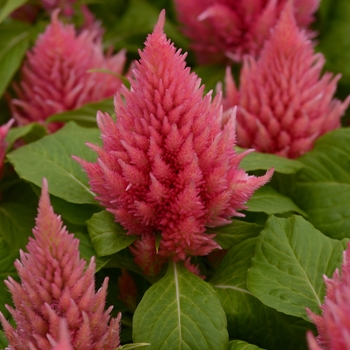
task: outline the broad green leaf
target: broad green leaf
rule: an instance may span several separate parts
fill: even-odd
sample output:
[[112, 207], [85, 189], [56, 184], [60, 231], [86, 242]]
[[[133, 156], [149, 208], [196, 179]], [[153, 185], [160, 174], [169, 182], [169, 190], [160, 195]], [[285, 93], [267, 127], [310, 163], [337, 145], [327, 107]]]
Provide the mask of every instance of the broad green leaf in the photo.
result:
[[303, 320], [280, 313], [275, 310], [264, 305], [248, 290], [246, 285], [247, 275], [247, 271], [251, 264], [251, 259], [254, 253], [258, 232], [255, 236], [252, 234], [247, 239], [243, 239], [232, 247], [227, 253], [216, 272], [210, 281], [217, 291], [227, 317], [229, 334], [231, 339], [240, 339], [263, 348], [271, 350], [283, 350], [307, 349], [305, 334], [307, 329], [313, 327]]
[[337, 266], [339, 266], [342, 258], [343, 246], [341, 242], [326, 237], [300, 216], [294, 216], [287, 219], [272, 217], [268, 220], [258, 239], [251, 267], [248, 272], [248, 289], [266, 305], [286, 314], [303, 318], [309, 321], [305, 308], [309, 308], [315, 312], [319, 312], [319, 307], [322, 303], [325, 291], [323, 275], [331, 276]]
[[82, 204], [95, 204], [94, 195], [90, 190], [87, 177], [79, 164], [71, 158], [71, 155], [75, 155], [89, 161], [94, 161], [97, 155], [85, 145], [86, 142], [101, 143], [99, 138], [100, 132], [98, 129], [86, 128], [81, 127], [71, 122], [55, 133], [44, 137], [38, 141], [22, 147], [8, 154], [7, 157], [14, 167], [19, 176], [23, 179], [41, 187], [43, 177], [47, 178], [49, 186], [49, 193], [71, 203]]
[[17, 140], [22, 139], [27, 143], [30, 143], [36, 141], [41, 138], [45, 136], [47, 133], [45, 128], [41, 125], [37, 123], [31, 123], [29, 124], [24, 126], [18, 127], [12, 127], [9, 131], [6, 138], [6, 141], [8, 145], [8, 149], [12, 148], [13, 145]]
[[134, 343], [132, 344], [125, 344], [119, 347], [118, 350], [131, 350], [142, 347], [148, 346], [151, 344], [147, 343]]
[[281, 213], [292, 212], [298, 213], [307, 216], [307, 214], [302, 210], [288, 197], [281, 194], [274, 189], [270, 186], [265, 186], [255, 191], [254, 195], [251, 198], [246, 204], [248, 208], [247, 211], [254, 212], [263, 212], [269, 214], [269, 215]]
[[99, 110], [105, 113], [109, 113], [110, 115], [114, 115], [114, 106], [112, 97], [101, 101], [87, 104], [78, 109], [73, 110], [55, 114], [49, 117], [47, 120], [48, 123], [53, 122], [58, 122], [56, 121], [64, 122], [73, 121], [82, 126], [91, 127], [97, 127], [96, 120], [96, 115]]
[[5, 1], [4, 5], [1, 6], [0, 11], [0, 23], [5, 19], [15, 10], [19, 7], [29, 1], [27, 0], [5, 0]]
[[232, 340], [234, 341], [230, 341], [229, 344], [228, 350], [257, 350], [261, 349], [261, 350], [263, 349], [256, 346], [240, 340]]
[[18, 279], [16, 270], [14, 266], [14, 262], [19, 256], [19, 250], [12, 250], [10, 246], [6, 243], [4, 239], [0, 237], [0, 299], [1, 301], [0, 306], [0, 310], [7, 318], [9, 315], [9, 313], [5, 307], [5, 303], [6, 304], [12, 305], [12, 300], [11, 295], [3, 281], [9, 277], [9, 276], [17, 280]]
[[[0, 70], [1, 74], [0, 85], [0, 97], [1, 97], [9, 84], [20, 65], [27, 49], [29, 44], [29, 31], [23, 30], [28, 28], [19, 22], [16, 23], [8, 23], [0, 25]], [[13, 0], [7, 0], [10, 2]]]
[[228, 249], [246, 239], [258, 236], [261, 231], [263, 227], [254, 223], [251, 223], [237, 220], [233, 220], [232, 223], [224, 226], [220, 226], [215, 228], [208, 228], [206, 233], [216, 233], [215, 240], [223, 249]]
[[[243, 169], [247, 171], [260, 170], [267, 170], [273, 168], [276, 170], [274, 171], [284, 174], [294, 174], [298, 172], [303, 168], [303, 164], [296, 160], [289, 159], [272, 154], [267, 154], [261, 153], [254, 151], [243, 158], [240, 165]], [[242, 151], [244, 150], [237, 147], [238, 150]]]
[[29, 206], [22, 203], [12, 202], [0, 202], [0, 237], [2, 237], [12, 249], [18, 250], [19, 248], [24, 249], [28, 241], [28, 237], [31, 235], [33, 227], [36, 225], [34, 220], [36, 213], [35, 208]]
[[339, 239], [350, 237], [350, 128], [342, 128], [326, 134], [316, 141], [314, 149], [307, 153], [298, 160], [304, 164], [304, 169], [300, 173], [298, 180], [293, 191], [290, 192], [294, 201], [300, 208], [306, 212], [311, 223], [329, 237]]
[[83, 232], [74, 232], [74, 236], [79, 239], [80, 242], [79, 247], [80, 254], [82, 258], [89, 262], [94, 255], [95, 258], [96, 268], [95, 272], [98, 272], [100, 269], [105, 267], [110, 260], [110, 258], [104, 257], [97, 257], [97, 255], [93, 248], [88, 234]]
[[148, 289], [135, 312], [133, 319], [133, 341], [138, 342], [146, 342], [152, 344], [145, 349], [185, 350], [198, 349], [227, 349], [228, 343], [228, 336], [226, 326], [226, 317], [215, 292], [210, 285], [191, 273], [179, 264], [172, 262], [169, 266], [167, 273], [161, 280]]
[[8, 346], [8, 342], [4, 332], [0, 330], [0, 350], [3, 350]]
[[127, 235], [125, 230], [120, 224], [115, 222], [112, 214], [104, 210], [100, 212], [94, 214], [91, 219], [87, 220], [87, 227], [91, 240], [91, 242], [98, 256], [104, 256], [111, 255], [127, 247], [132, 244], [136, 237], [135, 236]]

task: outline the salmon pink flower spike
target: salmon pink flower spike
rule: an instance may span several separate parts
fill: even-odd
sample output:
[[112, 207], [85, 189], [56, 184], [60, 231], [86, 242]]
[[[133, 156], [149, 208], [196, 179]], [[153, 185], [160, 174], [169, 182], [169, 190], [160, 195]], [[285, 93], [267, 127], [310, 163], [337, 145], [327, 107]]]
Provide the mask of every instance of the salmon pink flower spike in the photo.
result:
[[34, 239], [30, 237], [27, 247], [28, 254], [20, 250], [20, 260], [15, 261], [15, 266], [21, 279], [21, 284], [9, 277], [5, 283], [12, 295], [15, 309], [6, 305], [18, 327], [14, 329], [0, 312], [0, 319], [9, 343], [8, 349], [38, 350], [47, 349], [70, 349], [69, 344], [75, 349], [103, 350], [115, 350], [119, 345], [120, 314], [115, 318], [111, 319], [109, 315], [112, 307], [104, 311], [108, 280], [106, 278], [100, 290], [95, 294], [95, 284], [94, 280], [95, 264], [93, 257], [84, 272], [86, 261], [79, 258], [79, 240], [74, 238], [73, 234], [68, 233], [59, 216], [56, 216], [50, 204], [47, 182], [44, 178], [36, 223], [36, 227], [33, 229]]
[[[250, 54], [257, 57], [266, 39], [270, 36], [270, 32], [276, 23], [284, 6], [288, 0], [192, 0], [175, 0], [175, 6], [179, 20], [182, 24], [183, 33], [191, 40], [191, 48], [195, 51], [199, 64], [231, 62], [233, 61], [240, 62], [245, 54]], [[297, 23], [301, 27], [305, 28], [314, 20], [313, 15], [319, 6], [320, 0], [294, 0], [294, 11]], [[308, 35], [314, 35], [310, 31]]]
[[[160, 241], [144, 237], [161, 237], [157, 255], [175, 260], [185, 260], [187, 256], [205, 256], [219, 245], [212, 238], [216, 235], [204, 233], [206, 225], [212, 227], [228, 224], [232, 216], [243, 216], [238, 210], [245, 208], [244, 204], [257, 188], [265, 184], [273, 174], [272, 170], [262, 177], [248, 176], [238, 165], [245, 154], [235, 154], [235, 122], [233, 116], [222, 128], [222, 110], [220, 93], [211, 102], [211, 92], [204, 97], [199, 78], [185, 66], [185, 58], [166, 37], [163, 30], [166, 15], [163, 10], [152, 34], [148, 36], [144, 50], [139, 52], [141, 58], [135, 65], [130, 91], [124, 85], [115, 97], [116, 122], [107, 114], [99, 112], [97, 118], [103, 141], [103, 147], [89, 146], [98, 153], [97, 163], [90, 163], [75, 157], [88, 174], [90, 186], [97, 195], [96, 199], [127, 229], [129, 234], [139, 235], [144, 243]], [[132, 249], [139, 252], [137, 240]], [[156, 252], [156, 242], [152, 249]], [[150, 267], [143, 261], [144, 266]]]
[[[58, 11], [54, 11], [51, 17], [51, 23], [39, 37], [32, 51], [27, 53], [27, 58], [21, 71], [22, 80], [16, 90], [18, 98], [10, 100], [13, 114], [19, 125], [24, 125], [34, 121], [44, 123], [47, 118], [53, 114], [78, 108], [87, 102], [95, 102], [114, 95], [121, 85], [121, 80], [114, 75], [98, 72], [88, 72], [92, 69], [101, 69], [108, 70], [117, 74], [122, 74], [125, 61], [125, 52], [122, 51], [113, 56], [104, 56], [99, 29], [83, 30], [78, 35], [73, 25], [65, 25], [58, 20]], [[50, 131], [54, 131], [62, 125], [58, 123], [52, 123], [48, 126]]]
[[316, 339], [310, 331], [307, 337], [310, 350], [341, 350], [350, 349], [350, 243], [348, 243], [348, 248], [343, 254], [343, 261], [341, 274], [337, 268], [332, 278], [324, 277], [326, 288], [326, 294], [324, 303], [321, 307], [322, 315], [317, 315], [307, 309], [308, 314], [310, 318], [316, 325], [319, 334]]
[[6, 140], [5, 140], [9, 130], [11, 127], [14, 121], [15, 120], [11, 119], [4, 125], [0, 126], [0, 180], [3, 174], [4, 158], [5, 158], [7, 145]]
[[333, 76], [330, 72], [321, 75], [325, 60], [322, 54], [315, 54], [311, 42], [305, 36], [304, 32], [299, 30], [294, 19], [291, 5], [287, 4], [270, 38], [266, 43], [258, 60], [250, 56], [245, 58], [240, 78], [240, 88], [237, 92], [230, 72], [226, 78], [226, 98], [224, 102], [225, 109], [238, 105], [237, 120], [237, 144], [246, 148], [253, 148], [260, 152], [271, 153], [290, 158], [295, 158], [310, 150], [313, 146], [315, 139], [327, 132], [340, 127], [340, 118], [349, 105], [350, 96], [343, 102], [333, 98], [340, 75]]

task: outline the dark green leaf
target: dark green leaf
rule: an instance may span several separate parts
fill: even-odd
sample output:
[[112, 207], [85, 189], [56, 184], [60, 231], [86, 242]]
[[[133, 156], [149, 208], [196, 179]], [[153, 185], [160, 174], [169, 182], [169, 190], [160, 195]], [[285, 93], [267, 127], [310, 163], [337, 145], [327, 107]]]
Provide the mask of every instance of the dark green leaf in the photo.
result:
[[274, 189], [270, 186], [265, 186], [255, 191], [254, 195], [251, 198], [245, 205], [248, 207], [247, 211], [254, 212], [263, 212], [269, 215], [281, 213], [292, 212], [298, 213], [307, 216], [307, 214], [302, 210], [288, 197], [281, 194]]
[[91, 240], [93, 246], [98, 256], [104, 256], [111, 255], [127, 247], [132, 244], [136, 237], [135, 236], [127, 235], [125, 230], [120, 224], [115, 222], [112, 214], [106, 211], [102, 211], [95, 214], [87, 221], [87, 227]]
[[314, 228], [310, 223], [299, 216], [294, 216], [287, 219], [272, 217], [268, 220], [258, 239], [251, 267], [248, 272], [248, 289], [266, 305], [286, 314], [304, 318], [309, 321], [305, 308], [310, 308], [313, 312], [318, 312], [324, 296], [324, 288], [323, 275], [331, 276], [336, 267], [340, 265], [342, 258], [343, 246], [341, 242], [330, 239]]
[[247, 271], [251, 264], [251, 259], [253, 255], [257, 238], [252, 235], [234, 245], [228, 252], [210, 282], [214, 285], [227, 316], [230, 338], [243, 340], [269, 350], [283, 350], [307, 349], [306, 342], [305, 333], [308, 328], [313, 328], [308, 323], [303, 320], [280, 313], [275, 310], [264, 305], [248, 290], [246, 285]]
[[210, 285], [191, 273], [182, 266], [175, 263], [170, 263], [167, 274], [158, 282], [153, 285], [145, 294], [134, 314], [133, 323], [133, 338], [135, 342], [146, 342], [151, 344], [147, 349], [185, 350], [198, 349], [227, 349], [228, 343], [228, 336], [226, 326], [226, 318], [215, 292]]
[[42, 178], [46, 177], [48, 181], [50, 193], [69, 202], [79, 204], [95, 204], [94, 195], [89, 189], [87, 177], [78, 163], [71, 158], [71, 155], [75, 155], [89, 161], [94, 161], [97, 155], [85, 145], [86, 142], [101, 143], [99, 138], [100, 132], [98, 129], [86, 128], [80, 127], [73, 123], [69, 123], [57, 132], [16, 150], [8, 154], [8, 159], [13, 165], [19, 176], [25, 180], [31, 182], [40, 187], [42, 182]]

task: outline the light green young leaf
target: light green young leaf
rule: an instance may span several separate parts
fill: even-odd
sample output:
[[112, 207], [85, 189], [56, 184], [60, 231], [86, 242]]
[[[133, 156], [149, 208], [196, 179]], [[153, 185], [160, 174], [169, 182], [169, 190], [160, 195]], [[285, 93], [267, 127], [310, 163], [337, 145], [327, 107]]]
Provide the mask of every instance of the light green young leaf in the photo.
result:
[[191, 273], [181, 265], [171, 262], [165, 276], [151, 287], [144, 295], [133, 316], [133, 338], [135, 342], [147, 342], [152, 345], [146, 349], [169, 350], [179, 350], [203, 349], [210, 350], [227, 349], [228, 341], [226, 318], [223, 310], [215, 292], [210, 285]]
[[71, 122], [56, 133], [46, 136], [39, 140], [9, 153], [7, 157], [14, 167], [19, 176], [23, 179], [41, 187], [42, 178], [46, 177], [48, 181], [50, 193], [71, 203], [82, 204], [95, 204], [94, 195], [90, 190], [87, 177], [79, 164], [71, 158], [71, 155], [75, 155], [89, 161], [94, 161], [97, 155], [85, 145], [86, 141], [96, 144], [100, 143], [100, 132], [98, 129], [86, 128], [81, 127]]
[[248, 343], [244, 341], [238, 340], [232, 340], [234, 341], [230, 341], [229, 344], [228, 350], [259, 350], [259, 349], [263, 350], [263, 349], [256, 346]]
[[[0, 70], [1, 74], [0, 85], [0, 97], [1, 97], [9, 84], [20, 65], [27, 49], [29, 44], [29, 32], [27, 26], [20, 23], [8, 23], [0, 25]], [[10, 2], [13, 0], [7, 0]]]
[[[284, 174], [294, 174], [298, 172], [303, 168], [303, 164], [296, 160], [289, 159], [272, 154], [267, 154], [261, 153], [254, 151], [243, 158], [240, 164], [240, 167], [247, 171], [260, 170], [268, 170], [272, 168], [277, 172]], [[237, 148], [238, 151], [242, 151], [244, 150], [238, 147]]]
[[288, 197], [281, 194], [274, 189], [270, 186], [265, 186], [255, 191], [254, 195], [251, 198], [245, 205], [248, 207], [247, 211], [254, 212], [262, 212], [266, 213], [270, 215], [289, 212], [293, 212], [301, 214], [307, 217], [307, 214], [302, 210]]
[[104, 210], [94, 214], [91, 219], [87, 220], [87, 227], [91, 240], [93, 246], [98, 256], [104, 256], [111, 255], [127, 247], [132, 244], [136, 237], [135, 236], [127, 235], [125, 230], [120, 224], [115, 222], [112, 214]]
[[27, 0], [5, 0], [4, 4], [0, 7], [0, 23], [5, 19], [15, 10], [19, 7], [29, 1]]
[[109, 113], [110, 115], [114, 115], [114, 106], [112, 98], [108, 98], [98, 102], [90, 103], [84, 105], [80, 108], [60, 113], [55, 114], [51, 116], [47, 119], [47, 123], [54, 122], [66, 122], [73, 121], [82, 126], [89, 127], [97, 127], [96, 120], [96, 115], [99, 110], [105, 113]]
[[326, 237], [300, 216], [293, 216], [287, 219], [270, 217], [258, 239], [251, 267], [248, 272], [248, 289], [266, 305], [286, 314], [302, 318], [309, 321], [305, 308], [309, 308], [315, 312], [319, 312], [319, 306], [323, 303], [324, 289], [323, 275], [331, 276], [336, 267], [340, 265], [342, 258], [343, 246], [341, 242]]
[[231, 339], [240, 339], [256, 345], [262, 348], [271, 349], [282, 349], [286, 350], [307, 349], [305, 334], [307, 329], [313, 328], [310, 324], [299, 318], [292, 317], [278, 312], [274, 309], [270, 308], [263, 304], [248, 290], [246, 285], [247, 275], [247, 271], [251, 264], [251, 259], [254, 253], [258, 233], [256, 233], [255, 238], [253, 234], [249, 237], [238, 242], [229, 250], [212, 278], [210, 282], [216, 289], [223, 307], [227, 316], [229, 334]]
[[313, 225], [329, 237], [339, 239], [346, 238], [350, 238], [350, 128], [341, 128], [326, 134], [317, 140], [313, 149], [298, 160], [304, 164], [304, 169], [300, 173], [299, 177], [294, 189], [291, 193], [292, 198], [297, 205], [308, 214], [308, 218]]
[[36, 141], [41, 138], [45, 136], [47, 133], [45, 128], [41, 125], [37, 123], [31, 123], [29, 124], [24, 126], [18, 127], [11, 127], [11, 128], [8, 133], [6, 139], [6, 141], [8, 145], [7, 149], [11, 149], [13, 145], [17, 140], [22, 139], [27, 143], [30, 143]]

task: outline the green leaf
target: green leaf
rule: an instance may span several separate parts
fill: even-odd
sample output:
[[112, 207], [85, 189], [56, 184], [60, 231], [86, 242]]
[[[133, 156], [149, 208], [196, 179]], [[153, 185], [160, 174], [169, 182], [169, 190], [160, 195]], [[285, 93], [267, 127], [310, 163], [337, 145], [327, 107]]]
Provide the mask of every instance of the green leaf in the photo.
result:
[[5, 19], [15, 10], [19, 7], [29, 1], [27, 0], [7, 0], [1, 8], [0, 13], [0, 23]]
[[247, 275], [247, 271], [251, 264], [251, 259], [254, 253], [258, 232], [238, 242], [229, 250], [212, 278], [210, 282], [216, 289], [223, 307], [227, 316], [229, 334], [231, 339], [240, 339], [263, 348], [271, 350], [283, 350], [307, 349], [305, 333], [307, 329], [312, 328], [309, 323], [303, 320], [280, 313], [275, 310], [264, 305], [248, 290], [246, 285]]
[[[15, 74], [21, 63], [25, 53], [28, 48], [29, 42], [29, 33], [26, 26], [18, 22], [14, 22], [7, 24], [2, 24], [0, 27], [0, 70], [1, 74], [0, 85], [0, 97], [1, 97]], [[13, 0], [7, 0], [10, 2]]]
[[146, 349], [165, 349], [169, 350], [202, 349], [227, 349], [228, 337], [226, 326], [226, 317], [214, 290], [210, 285], [191, 273], [181, 265], [171, 262], [165, 276], [158, 282], [148, 289], [136, 310], [133, 319], [133, 338], [135, 342], [147, 342], [152, 345]]
[[310, 223], [299, 216], [294, 216], [287, 219], [272, 217], [268, 220], [258, 239], [251, 267], [248, 273], [248, 289], [266, 305], [286, 314], [304, 318], [309, 321], [305, 308], [309, 307], [313, 312], [318, 312], [324, 296], [325, 290], [323, 279], [323, 275], [331, 276], [336, 267], [340, 265], [342, 258], [343, 246], [341, 242], [330, 239], [314, 228]]
[[[243, 158], [240, 165], [243, 169], [247, 171], [260, 170], [268, 170], [272, 168], [277, 172], [284, 174], [294, 174], [298, 172], [303, 168], [303, 164], [296, 160], [289, 159], [272, 154], [267, 154], [261, 153], [254, 151]], [[238, 150], [242, 151], [244, 150], [237, 147]]]
[[3, 350], [8, 346], [8, 342], [4, 332], [0, 330], [0, 350]]
[[18, 250], [14, 250], [7, 244], [3, 238], [0, 238], [0, 299], [1, 301], [0, 306], [0, 310], [7, 318], [9, 315], [9, 313], [5, 307], [5, 303], [6, 304], [12, 305], [12, 300], [11, 295], [3, 281], [10, 276], [16, 280], [18, 280], [17, 272], [14, 266], [14, 262], [19, 256]]
[[148, 346], [151, 344], [147, 343], [134, 343], [130, 344], [126, 344], [119, 347], [118, 346], [118, 350], [131, 350], [141, 347]]
[[299, 158], [300, 162], [304, 163], [304, 169], [300, 174], [294, 189], [291, 193], [293, 200], [300, 208], [306, 212], [311, 223], [318, 229], [331, 238], [341, 239], [346, 237], [350, 238], [350, 128], [342, 128], [326, 134], [316, 141], [314, 149], [306, 153], [303, 157]]
[[5, 202], [0, 204], [0, 235], [7, 243], [11, 248], [16, 250], [20, 249], [24, 249], [28, 241], [28, 237], [32, 234], [32, 230], [35, 225], [34, 217], [36, 212], [34, 208], [24, 204], [15, 202]]
[[226, 67], [223, 65], [206, 65], [202, 66], [197, 66], [194, 68], [194, 72], [201, 78], [202, 82], [205, 86], [205, 91], [208, 92], [211, 90], [215, 90], [217, 85], [219, 81], [224, 81]]
[[281, 194], [274, 189], [270, 186], [265, 186], [255, 191], [254, 195], [251, 198], [245, 205], [248, 207], [247, 211], [254, 212], [263, 212], [269, 215], [281, 213], [292, 212], [298, 213], [307, 216], [307, 214], [302, 210], [288, 197]]
[[96, 154], [85, 145], [86, 142], [101, 143], [99, 138], [100, 132], [98, 129], [86, 128], [81, 127], [71, 122], [54, 134], [46, 136], [39, 140], [28, 145], [22, 147], [8, 154], [7, 157], [14, 167], [19, 176], [23, 179], [41, 187], [43, 177], [47, 178], [49, 185], [49, 193], [70, 203], [83, 204], [95, 204], [94, 195], [89, 189], [87, 177], [79, 164], [71, 158], [71, 155], [75, 155], [89, 161], [96, 161]]
[[237, 220], [233, 220], [232, 223], [224, 226], [220, 226], [215, 228], [208, 228], [206, 233], [216, 233], [215, 240], [223, 249], [228, 249], [246, 239], [254, 237], [257, 237], [263, 228], [261, 225], [256, 224]]
[[73, 121], [82, 126], [91, 127], [97, 127], [96, 121], [96, 117], [97, 111], [101, 111], [105, 113], [109, 113], [111, 116], [114, 115], [114, 106], [112, 97], [98, 102], [90, 103], [84, 105], [80, 108], [60, 113], [55, 114], [51, 116], [47, 119], [47, 123], [54, 122], [66, 122]]
[[256, 350], [263, 349], [248, 343], [244, 341], [238, 340], [232, 340], [234, 341], [230, 341], [229, 344], [228, 350]]
[[22, 139], [27, 143], [30, 143], [38, 140], [43, 137], [47, 134], [46, 129], [41, 125], [37, 123], [31, 123], [29, 124], [24, 126], [18, 127], [11, 127], [11, 128], [8, 133], [6, 139], [6, 141], [8, 145], [8, 149], [12, 148], [13, 145], [17, 140]]
[[127, 235], [125, 229], [118, 223], [114, 221], [114, 216], [110, 213], [105, 210], [94, 214], [87, 222], [87, 227], [91, 240], [93, 246], [98, 256], [104, 256], [111, 255], [127, 247], [132, 244], [136, 237], [135, 236]]

